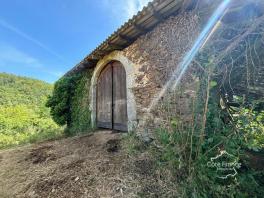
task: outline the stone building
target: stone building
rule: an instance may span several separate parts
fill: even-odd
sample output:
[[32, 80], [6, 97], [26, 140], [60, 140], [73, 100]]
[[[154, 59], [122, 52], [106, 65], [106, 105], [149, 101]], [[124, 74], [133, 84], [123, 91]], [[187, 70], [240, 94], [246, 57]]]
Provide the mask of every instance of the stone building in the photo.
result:
[[[89, 90], [89, 107], [91, 114], [91, 119], [94, 127], [99, 127], [127, 131], [131, 131], [138, 127], [144, 130], [146, 122], [151, 123], [148, 127], [154, 127], [160, 123], [160, 118], [157, 112], [155, 112], [155, 107], [158, 102], [163, 100], [163, 94], [168, 91], [168, 83], [183, 62], [186, 55], [192, 48], [206, 25], [214, 13], [225, 0], [210, 1], [206, 0], [154, 0], [140, 12], [127, 22], [109, 37], [98, 47], [65, 75], [68, 76], [88, 70], [92, 72], [89, 87], [85, 87]], [[190, 115], [192, 110], [190, 104], [198, 89], [199, 83], [199, 64], [192, 62], [181, 77], [179, 90], [180, 94], [176, 100], [177, 108], [174, 113], [186, 121], [191, 119]], [[222, 14], [220, 13], [218, 22], [224, 29], [226, 24], [232, 24], [234, 19], [239, 18], [239, 22], [247, 21], [252, 19], [257, 20], [262, 18], [262, 13], [259, 9], [264, 3], [260, 1], [246, 0], [242, 2], [234, 0], [230, 2], [227, 0], [229, 4]], [[211, 48], [219, 56], [224, 54], [219, 52], [224, 49], [231, 50], [224, 53], [227, 56], [236, 48], [231, 41], [243, 32], [242, 28], [241, 31], [236, 32], [231, 39], [223, 44], [221, 49]], [[263, 91], [263, 78], [260, 76], [258, 80], [259, 86], [259, 93]], [[215, 35], [222, 36], [220, 32], [216, 31]], [[250, 16], [243, 14], [246, 9]], [[217, 65], [225, 64], [218, 60]], [[224, 55], [221, 61], [225, 59]], [[257, 24], [255, 28], [259, 27]]]

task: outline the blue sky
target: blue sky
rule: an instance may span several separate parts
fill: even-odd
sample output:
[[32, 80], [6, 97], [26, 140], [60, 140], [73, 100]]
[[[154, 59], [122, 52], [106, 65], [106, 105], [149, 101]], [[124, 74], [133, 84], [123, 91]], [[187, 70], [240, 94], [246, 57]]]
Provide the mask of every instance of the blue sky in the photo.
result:
[[151, 0], [55, 0], [1, 0], [0, 13], [0, 72], [5, 72], [40, 79], [49, 82], [55, 81], [80, 61], [121, 25]]

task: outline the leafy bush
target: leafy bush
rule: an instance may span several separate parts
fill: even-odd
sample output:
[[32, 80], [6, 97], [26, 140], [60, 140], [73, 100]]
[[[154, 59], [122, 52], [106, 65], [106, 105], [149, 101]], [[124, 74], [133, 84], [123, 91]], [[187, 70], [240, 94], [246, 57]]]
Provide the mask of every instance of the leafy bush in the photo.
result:
[[74, 93], [74, 90], [77, 84], [80, 77], [80, 75], [73, 75], [75, 76], [68, 77], [64, 77], [59, 80], [55, 84], [52, 96], [49, 96], [49, 97], [46, 104], [47, 107], [50, 107], [53, 120], [58, 124], [62, 126], [66, 124], [70, 125], [71, 121], [71, 103], [72, 97]]
[[253, 109], [242, 108], [235, 116], [235, 122], [236, 120], [238, 130], [241, 132], [241, 135], [244, 139], [243, 144], [244, 142], [244, 147], [245, 146], [252, 150], [257, 151], [264, 149], [264, 111], [258, 112], [251, 110]]
[[35, 142], [39, 140], [51, 139], [62, 135], [62, 129], [55, 123], [53, 121], [49, 116], [46, 117], [42, 116], [33, 110], [31, 106], [27, 105], [17, 105], [15, 106], [0, 106], [0, 148], [4, 148], [16, 145], [27, 143], [31, 143]]
[[[154, 148], [154, 154], [158, 164], [161, 169], [169, 169], [173, 174], [183, 197], [212, 197], [261, 197], [264, 192], [264, 188], [262, 180], [264, 173], [263, 171], [257, 171], [249, 165], [249, 159], [247, 153], [249, 148], [255, 151], [263, 151], [263, 111], [257, 112], [246, 108], [242, 108], [237, 111], [233, 122], [225, 123], [223, 117], [227, 116], [219, 107], [214, 97], [210, 97], [208, 107], [207, 120], [205, 130], [205, 138], [201, 145], [200, 138], [200, 133], [194, 132], [202, 129], [199, 127], [191, 126], [187, 126], [183, 124], [175, 118], [171, 119], [171, 130], [163, 128], [157, 128], [155, 135], [155, 143], [160, 146]], [[214, 157], [218, 155], [222, 150], [226, 151], [233, 156], [237, 162], [241, 163], [241, 167], [237, 169], [238, 173], [235, 177], [229, 177], [225, 179], [221, 179], [216, 169], [208, 167], [207, 163]]]
[[67, 124], [67, 128], [64, 132], [68, 135], [72, 135], [84, 132], [88, 130], [89, 132], [92, 128], [91, 119], [91, 114], [89, 110], [89, 96], [90, 80], [92, 76], [92, 72], [93, 71], [89, 70], [80, 74], [75, 74], [71, 76], [65, 76], [55, 83], [53, 94], [48, 99], [46, 106], [50, 108], [52, 117], [54, 121], [58, 124], [62, 126]]

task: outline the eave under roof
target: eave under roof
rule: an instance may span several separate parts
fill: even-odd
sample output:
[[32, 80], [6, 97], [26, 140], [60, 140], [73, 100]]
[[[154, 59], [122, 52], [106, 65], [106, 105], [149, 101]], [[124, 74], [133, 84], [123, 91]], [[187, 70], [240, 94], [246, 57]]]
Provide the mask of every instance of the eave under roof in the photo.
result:
[[[193, 9], [196, 4], [198, 0], [154, 0], [142, 9], [144, 10], [139, 12], [129, 20], [116, 31], [111, 35], [100, 45], [93, 51], [87, 56], [78, 64], [65, 74], [65, 76], [73, 74], [88, 68], [94, 68], [99, 60], [113, 51], [118, 50], [122, 50], [130, 45], [137, 39], [142, 35], [150, 31], [161, 22], [173, 15], [177, 15], [180, 11]], [[232, 3], [232, 9], [229, 9], [229, 12], [244, 6], [250, 3], [254, 3], [263, 9], [264, 8], [264, 4], [263, 0], [246, 0], [240, 1], [234, 0]]]
[[176, 15], [183, 5], [184, 0], [154, 0], [145, 7], [132, 18], [123, 25], [116, 31], [111, 35], [100, 45], [93, 51], [87, 56], [78, 64], [68, 72], [67, 71], [66, 75], [70, 75], [77, 72], [81, 71], [87, 68], [91, 68], [95, 67], [98, 61], [106, 55], [116, 50], [122, 50], [130, 45], [140, 36], [148, 32], [154, 28], [158, 24], [172, 15]]

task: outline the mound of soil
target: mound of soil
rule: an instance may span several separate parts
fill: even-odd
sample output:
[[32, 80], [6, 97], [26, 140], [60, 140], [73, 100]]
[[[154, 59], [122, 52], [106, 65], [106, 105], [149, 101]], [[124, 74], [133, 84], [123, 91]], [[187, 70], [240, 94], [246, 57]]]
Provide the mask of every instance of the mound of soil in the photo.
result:
[[29, 154], [26, 158], [25, 160], [27, 161], [31, 161], [34, 164], [39, 164], [50, 161], [53, 161], [57, 159], [56, 156], [52, 151], [53, 146], [51, 145], [44, 145], [44, 146], [36, 148], [31, 150]]
[[105, 146], [105, 147], [107, 151], [107, 152], [112, 153], [118, 152], [121, 148], [121, 140], [119, 139], [112, 139], [108, 141], [107, 142]]

